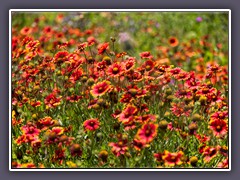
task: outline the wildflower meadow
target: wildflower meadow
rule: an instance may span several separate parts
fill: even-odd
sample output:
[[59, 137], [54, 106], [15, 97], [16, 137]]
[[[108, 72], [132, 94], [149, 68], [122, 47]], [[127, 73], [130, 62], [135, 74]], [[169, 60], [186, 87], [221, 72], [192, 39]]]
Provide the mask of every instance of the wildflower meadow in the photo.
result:
[[175, 168], [220, 168], [229, 168], [229, 94], [229, 39], [228, 12], [223, 12], [12, 12], [11, 21], [11, 102], [12, 110], [10, 122], [11, 126], [11, 169], [20, 168], [26, 169], [33, 168], [98, 168]]

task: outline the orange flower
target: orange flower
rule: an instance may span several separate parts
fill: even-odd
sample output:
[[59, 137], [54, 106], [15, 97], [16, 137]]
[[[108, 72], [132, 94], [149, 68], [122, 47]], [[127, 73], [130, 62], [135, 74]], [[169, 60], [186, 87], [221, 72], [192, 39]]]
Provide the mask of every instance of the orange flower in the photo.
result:
[[153, 57], [150, 52], [147, 51], [145, 52], [140, 53], [140, 57], [142, 58], [146, 58], [150, 59], [153, 58]]
[[68, 60], [68, 55], [70, 54], [66, 51], [60, 51], [56, 53], [53, 59], [54, 63], [60, 63], [64, 62]]
[[175, 37], [170, 37], [168, 41], [170, 45], [170, 46], [175, 47], [179, 44], [178, 39]]
[[23, 27], [20, 32], [22, 35], [28, 35], [32, 33], [32, 28], [28, 27]]
[[109, 45], [108, 41], [107, 43], [100, 44], [98, 48], [98, 54], [101, 55], [106, 51], [109, 46]]

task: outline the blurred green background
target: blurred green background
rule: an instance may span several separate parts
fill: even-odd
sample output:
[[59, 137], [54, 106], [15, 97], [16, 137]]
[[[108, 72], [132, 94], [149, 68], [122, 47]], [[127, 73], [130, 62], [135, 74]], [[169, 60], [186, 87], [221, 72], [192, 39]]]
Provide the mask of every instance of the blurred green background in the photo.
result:
[[[39, 25], [43, 27], [48, 25], [59, 27], [59, 31], [65, 27], [77, 28], [82, 32], [88, 29], [93, 29], [97, 27], [102, 27], [104, 31], [95, 33], [94, 36], [101, 42], [110, 41], [110, 37], [115, 37], [118, 41], [122, 42], [127, 39], [127, 45], [133, 46], [132, 53], [146, 51], [150, 51], [154, 54], [156, 50], [156, 46], [163, 46], [167, 44], [169, 37], [174, 36], [181, 42], [187, 42], [192, 39], [200, 40], [204, 35], [209, 35], [208, 41], [214, 46], [221, 42], [222, 46], [222, 51], [227, 54], [228, 50], [228, 12], [16, 12], [12, 13], [12, 26], [20, 30], [23, 26], [32, 26], [35, 19], [40, 17], [44, 17], [44, 21], [40, 21]], [[60, 14], [64, 15], [63, 21], [59, 24], [57, 24], [56, 17]], [[125, 47], [121, 47], [125, 50], [130, 50]]]

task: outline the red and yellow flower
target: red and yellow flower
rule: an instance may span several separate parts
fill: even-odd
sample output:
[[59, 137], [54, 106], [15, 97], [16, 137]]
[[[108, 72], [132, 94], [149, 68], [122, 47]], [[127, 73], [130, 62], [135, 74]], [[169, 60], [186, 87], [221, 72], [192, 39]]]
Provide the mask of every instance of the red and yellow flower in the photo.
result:
[[120, 122], [125, 122], [129, 121], [130, 118], [136, 114], [138, 110], [134, 105], [128, 104], [121, 114], [120, 114], [118, 119], [119, 119]]
[[100, 124], [100, 123], [97, 118], [93, 119], [89, 119], [85, 121], [84, 121], [83, 125], [85, 130], [88, 131], [94, 131], [98, 129]]
[[124, 73], [123, 65], [119, 63], [115, 63], [111, 65], [108, 67], [107, 73], [109, 76], [116, 77], [122, 75], [123, 71]]
[[211, 119], [209, 123], [209, 127], [213, 132], [214, 136], [218, 137], [222, 137], [226, 135], [228, 131], [228, 127], [227, 122], [226, 120], [215, 119]]
[[102, 81], [104, 82], [100, 82], [92, 86], [92, 90], [90, 92], [92, 95], [93, 96], [95, 97], [104, 95], [109, 89], [110, 91], [111, 86], [109, 81]]
[[154, 124], [150, 122], [149, 123], [142, 125], [142, 126], [138, 131], [136, 136], [137, 138], [138, 139], [147, 144], [153, 141], [153, 140], [157, 135], [157, 131], [158, 125], [156, 124]]
[[162, 158], [164, 161], [164, 165], [167, 166], [173, 167], [177, 165], [179, 166], [180, 165], [183, 163], [181, 159], [181, 157], [185, 154], [181, 151], [174, 153], [172, 153], [166, 150], [165, 149], [163, 156], [162, 154]]

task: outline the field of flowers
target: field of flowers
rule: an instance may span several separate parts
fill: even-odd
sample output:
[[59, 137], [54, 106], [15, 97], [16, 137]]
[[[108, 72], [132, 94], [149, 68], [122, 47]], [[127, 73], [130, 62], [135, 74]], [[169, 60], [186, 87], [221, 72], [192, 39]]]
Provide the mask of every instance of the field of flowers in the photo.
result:
[[94, 12], [90, 13], [70, 12], [57, 12], [19, 13], [13, 12], [12, 17], [12, 78], [12, 109], [11, 122], [12, 168], [228, 168], [229, 127], [228, 110], [228, 13], [140, 12]]

